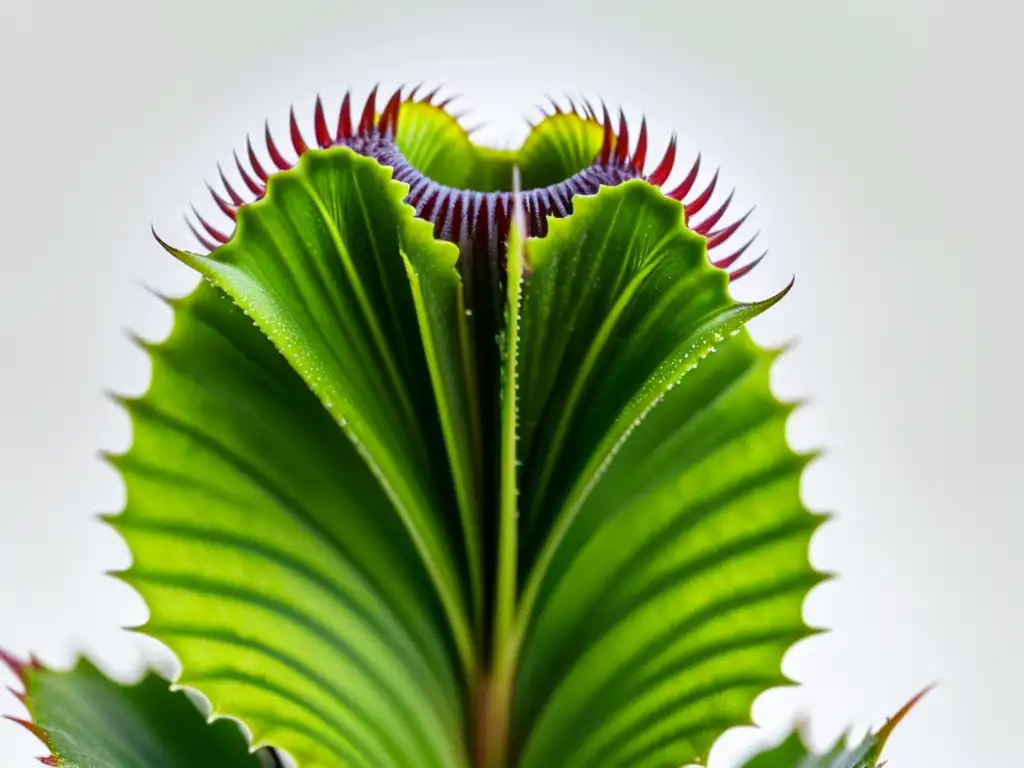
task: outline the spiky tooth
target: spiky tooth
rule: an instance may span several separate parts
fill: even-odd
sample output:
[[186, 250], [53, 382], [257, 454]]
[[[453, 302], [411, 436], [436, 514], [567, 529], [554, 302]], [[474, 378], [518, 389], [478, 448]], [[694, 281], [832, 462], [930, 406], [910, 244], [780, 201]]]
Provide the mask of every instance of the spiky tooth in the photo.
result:
[[213, 239], [222, 244], [227, 242], [229, 240], [229, 236], [209, 224], [199, 213], [193, 204], [191, 207], [194, 215], [203, 228]]
[[353, 134], [351, 110], [351, 96], [350, 92], [346, 92], [339, 110], [338, 122], [336, 136], [336, 141], [340, 142], [351, 137]]
[[699, 152], [690, 170], [687, 175], [677, 187], [666, 194], [669, 197], [678, 201], [682, 201], [685, 196], [689, 193], [698, 175], [701, 163], [701, 155]]
[[3, 717], [8, 720], [21, 726], [38, 738], [43, 744], [48, 746], [48, 743], [45, 732], [36, 724], [28, 720], [10, 715], [4, 715]]
[[219, 209], [228, 217], [234, 221], [236, 217], [236, 212], [234, 207], [227, 201], [223, 199], [211, 185], [207, 183], [207, 188]]
[[421, 102], [425, 104], [432, 104], [434, 99], [435, 99], [441, 90], [443, 86], [439, 85], [432, 91], [422, 98]]
[[[243, 204], [244, 200], [234, 189], [228, 181], [221, 165], [218, 162], [218, 171], [220, 179], [229, 197], [232, 204], [237, 207]], [[235, 158], [237, 163], [237, 155], [236, 153]]]
[[268, 175], [259, 161], [252, 146], [251, 137], [247, 136], [247, 148], [248, 158], [255, 174], [265, 184], [268, 178]]
[[752, 270], [762, 261], [767, 254], [767, 251], [755, 260], [729, 273], [729, 280], [734, 281], [739, 279], [750, 272]]
[[189, 218], [186, 215], [185, 220], [188, 227], [198, 242], [209, 252], [211, 252], [217, 248], [216, 244], [202, 235]]
[[278, 149], [273, 139], [268, 121], [265, 126], [265, 141], [269, 155], [272, 161], [279, 170], [289, 170], [291, 167], [290, 163], [285, 159]]
[[264, 188], [255, 181], [246, 170], [242, 164], [238, 155], [235, 151], [234, 156], [236, 166], [245, 185], [250, 191], [250, 192], [258, 197], [262, 196]]
[[379, 127], [380, 132], [385, 136], [389, 138], [393, 138], [397, 131], [397, 123], [401, 99], [401, 92], [399, 89], [391, 96], [384, 109], [381, 116]]
[[708, 242], [707, 246], [709, 250], [717, 247], [729, 239], [740, 227], [747, 219], [753, 211], [753, 207], [739, 219], [731, 224], [719, 230], [713, 231], [708, 234]]
[[624, 166], [628, 158], [629, 148], [629, 138], [628, 123], [624, 113], [620, 107], [619, 114], [619, 132], [617, 137], [615, 159], [616, 164], [620, 166]]
[[728, 208], [735, 194], [734, 189], [722, 205], [699, 224], [691, 228], [698, 234], [707, 235], [715, 225], [722, 217]]
[[714, 260], [711, 262], [714, 267], [722, 269], [727, 269], [743, 255], [757, 238], [760, 233], [755, 233], [747, 242], [736, 251], [728, 256], [718, 260]]
[[379, 85], [375, 85], [371, 91], [365, 103], [358, 127], [358, 135], [363, 136], [368, 134], [373, 130], [376, 116], [376, 99]]
[[705, 189], [698, 196], [693, 202], [684, 205], [686, 213], [688, 218], [697, 214], [707, 204], [714, 192], [718, 181], [719, 172], [717, 169], [711, 181]]
[[602, 145], [600, 155], [600, 165], [608, 165], [611, 158], [614, 136], [611, 119], [606, 106], [603, 106], [603, 125], [604, 131]]
[[676, 154], [676, 135], [673, 134], [670, 140], [664, 156], [659, 164], [648, 178], [648, 182], [656, 186], [661, 187], [667, 180], [673, 168]]
[[642, 174], [646, 159], [648, 144], [648, 135], [646, 122], [646, 118], [642, 117], [640, 132], [637, 143], [632, 162], [632, 169], [639, 174]]
[[290, 112], [289, 123], [289, 132], [293, 148], [297, 155], [301, 157], [308, 149], [307, 144], [302, 136], [295, 114], [293, 107]]
[[314, 111], [314, 127], [315, 139], [319, 147], [323, 149], [330, 147], [333, 143], [329, 133], [327, 125], [321, 97], [317, 95]]

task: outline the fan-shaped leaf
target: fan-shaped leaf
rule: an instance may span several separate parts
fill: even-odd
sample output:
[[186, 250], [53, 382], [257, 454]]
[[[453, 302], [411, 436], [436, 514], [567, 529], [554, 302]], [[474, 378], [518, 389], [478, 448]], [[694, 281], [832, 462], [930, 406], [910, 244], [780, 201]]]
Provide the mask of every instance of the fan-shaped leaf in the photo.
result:
[[112, 459], [127, 483], [127, 508], [110, 522], [127, 538], [135, 565], [122, 577], [144, 596], [152, 616], [145, 629], [175, 651], [185, 667], [180, 683], [196, 687], [211, 699], [215, 712], [239, 717], [253, 732], [256, 745], [273, 744], [289, 750], [304, 765], [404, 766], [414, 763], [446, 768], [463, 763], [461, 684], [441, 605], [416, 548], [386, 494], [330, 412], [251, 321], [219, 290], [204, 284], [187, 299], [172, 302], [176, 326], [167, 342], [148, 346], [153, 362], [153, 383], [145, 397], [126, 401], [135, 433], [130, 452]]
[[304, 154], [295, 170], [270, 177], [266, 198], [239, 210], [234, 237], [207, 257], [171, 250], [229, 294], [275, 345], [344, 430], [379, 481], [405, 527], [439, 595], [467, 672], [473, 662], [471, 616], [478, 625], [481, 594], [478, 499], [473, 464], [476, 458], [471, 373], [466, 359], [460, 284], [454, 265], [458, 251], [453, 245], [433, 240], [430, 225], [413, 217], [413, 210], [400, 202], [408, 187], [391, 180], [389, 170], [343, 146]]
[[799, 478], [807, 459], [789, 451], [784, 430], [789, 409], [772, 396], [767, 375], [773, 355], [758, 349], [738, 327], [772, 302], [742, 306], [727, 297], [725, 274], [708, 266], [703, 240], [684, 229], [682, 208], [639, 181], [578, 200], [574, 217], [552, 222], [549, 237], [529, 243], [533, 271], [525, 290], [520, 364], [525, 545], [522, 561], [528, 565], [521, 620], [526, 636], [519, 663], [512, 737], [523, 766], [599, 766], [609, 768], [678, 765], [703, 755], [723, 729], [747, 719], [752, 701], [765, 688], [784, 682], [779, 666], [785, 649], [809, 632], [800, 615], [803, 596], [819, 578], [807, 562], [808, 539], [819, 521], [799, 503]]

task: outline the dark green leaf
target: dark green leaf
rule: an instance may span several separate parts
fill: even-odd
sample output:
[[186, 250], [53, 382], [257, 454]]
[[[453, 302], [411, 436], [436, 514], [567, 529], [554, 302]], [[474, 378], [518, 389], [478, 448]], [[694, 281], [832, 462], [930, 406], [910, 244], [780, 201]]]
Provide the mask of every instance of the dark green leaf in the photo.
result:
[[876, 738], [870, 734], [859, 744], [848, 746], [840, 741], [824, 754], [814, 754], [807, 746], [799, 733], [795, 732], [775, 748], [751, 758], [742, 768], [875, 768], [877, 763], [873, 756], [876, 752]]
[[110, 680], [91, 663], [82, 659], [71, 671], [51, 671], [36, 665], [14, 665], [25, 686], [24, 701], [33, 721], [25, 724], [46, 741], [51, 751], [50, 763], [72, 768], [259, 768], [261, 761], [250, 752], [242, 733], [234, 722], [222, 720], [210, 724], [184, 692], [171, 690], [168, 681], [151, 672], [135, 685], [121, 685]]
[[807, 745], [798, 728], [780, 744], [749, 759], [741, 768], [874, 768], [884, 766], [879, 761], [883, 750], [893, 731], [930, 689], [926, 688], [915, 696], [877, 732], [867, 734], [858, 742], [850, 744], [847, 739], [841, 738], [824, 754], [815, 754]]

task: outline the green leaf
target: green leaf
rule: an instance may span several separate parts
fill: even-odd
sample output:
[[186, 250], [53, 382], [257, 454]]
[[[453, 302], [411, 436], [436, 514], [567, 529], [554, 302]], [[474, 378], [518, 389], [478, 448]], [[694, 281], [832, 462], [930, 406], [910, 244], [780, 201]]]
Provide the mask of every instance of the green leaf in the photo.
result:
[[253, 733], [255, 747], [272, 744], [287, 750], [304, 766], [464, 766], [462, 685], [451, 630], [418, 548], [362, 454], [338, 426], [341, 405], [325, 405], [243, 311], [216, 288], [203, 284], [189, 297], [171, 302], [176, 321], [166, 342], [146, 345], [153, 363], [152, 385], [144, 397], [126, 400], [135, 438], [128, 454], [110, 458], [125, 478], [127, 501], [123, 513], [110, 519], [133, 551], [134, 566], [121, 577], [139, 591], [151, 611], [145, 632], [167, 644], [184, 664], [179, 684], [195, 687], [211, 700], [214, 713], [239, 718]]
[[471, 378], [459, 278], [454, 267], [459, 250], [453, 245], [433, 240], [432, 227], [401, 202], [408, 186], [392, 181], [389, 170], [343, 146], [304, 154], [295, 170], [272, 176], [264, 199], [239, 209], [234, 237], [207, 257], [171, 250], [231, 296], [283, 354], [357, 448], [399, 516], [441, 600], [467, 676], [472, 674], [474, 625], [479, 627], [482, 599], [477, 455]]
[[45, 741], [51, 752], [47, 762], [71, 768], [228, 768], [259, 768], [261, 761], [251, 754], [241, 731], [233, 722], [222, 720], [210, 724], [184, 692], [171, 690], [168, 681], [151, 672], [135, 685], [121, 685], [110, 680], [88, 660], [81, 659], [71, 671], [53, 671], [37, 665], [13, 665], [25, 687], [23, 700], [32, 718], [31, 722], [20, 721]]
[[798, 728], [778, 745], [750, 758], [741, 768], [875, 768], [883, 765], [879, 760], [886, 743], [895, 728], [930, 689], [926, 688], [915, 696], [877, 732], [867, 734], [858, 742], [849, 745], [848, 739], [841, 738], [824, 754], [815, 754], [807, 745]]
[[728, 298], [726, 275], [708, 265], [704, 241], [684, 228], [682, 207], [642, 182], [630, 182], [578, 200], [573, 217], [552, 223], [547, 238], [529, 242], [532, 272], [525, 288], [520, 363], [523, 520], [521, 562], [528, 566], [519, 618], [523, 644], [519, 657], [512, 740], [523, 768], [554, 765], [611, 768], [676, 765], [705, 756], [715, 738], [729, 726], [746, 721], [753, 699], [766, 688], [786, 682], [780, 671], [782, 654], [809, 631], [800, 614], [804, 595], [820, 578], [806, 559], [809, 539], [820, 520], [801, 505], [798, 480], [809, 458], [793, 454], [785, 439], [785, 421], [791, 410], [771, 395], [768, 372], [774, 356], [753, 344], [739, 326], [779, 298], [747, 306]]
[[845, 745], [841, 740], [824, 754], [814, 754], [806, 745], [799, 732], [794, 732], [784, 741], [776, 747], [749, 760], [742, 768], [875, 768], [877, 762], [874, 758], [877, 744], [874, 735], [869, 735], [858, 744], [851, 746]]

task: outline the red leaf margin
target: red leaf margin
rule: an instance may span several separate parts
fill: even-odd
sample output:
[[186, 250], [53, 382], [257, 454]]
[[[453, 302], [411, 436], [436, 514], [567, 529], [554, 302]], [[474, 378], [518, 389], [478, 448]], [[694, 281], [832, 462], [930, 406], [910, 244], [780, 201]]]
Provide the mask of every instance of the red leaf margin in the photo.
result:
[[[21, 684], [23, 691], [18, 691], [12, 687], [8, 687], [9, 691], [22, 703], [28, 712], [30, 718], [34, 717], [31, 702], [31, 672], [43, 671], [47, 668], [33, 655], [24, 660], [5, 650], [0, 647], [0, 663], [10, 669], [18, 679]], [[47, 766], [58, 766], [63, 765], [56, 754], [47, 734], [40, 726], [31, 720], [10, 715], [3, 715], [4, 718], [21, 726], [41, 741], [50, 752], [50, 755], [38, 757], [40, 763]]]

